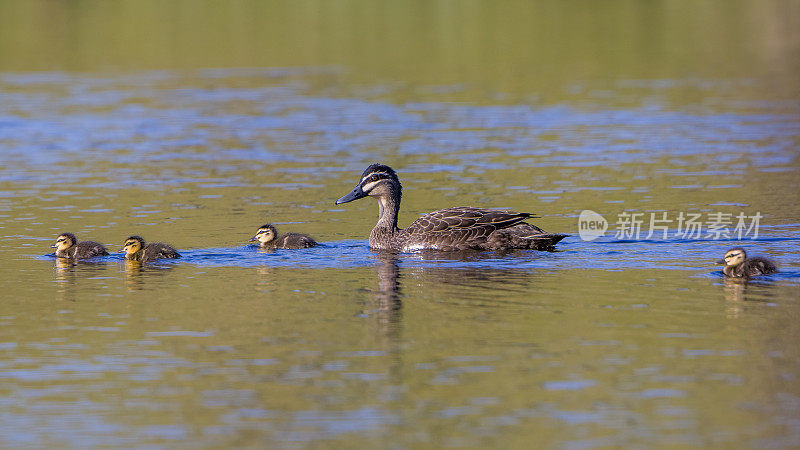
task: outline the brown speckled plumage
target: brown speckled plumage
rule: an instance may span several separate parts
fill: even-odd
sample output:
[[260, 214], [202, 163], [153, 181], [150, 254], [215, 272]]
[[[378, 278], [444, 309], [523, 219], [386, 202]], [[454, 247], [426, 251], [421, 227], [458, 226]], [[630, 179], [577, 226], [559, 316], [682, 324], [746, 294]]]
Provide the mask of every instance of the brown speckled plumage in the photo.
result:
[[145, 263], [151, 262], [162, 259], [174, 259], [182, 257], [175, 248], [167, 244], [158, 242], [154, 243], [146, 243], [142, 237], [133, 235], [126, 239], [125, 244], [125, 248], [126, 252], [125, 259]]
[[745, 250], [739, 246], [726, 251], [724, 259], [717, 261], [718, 264], [725, 264], [723, 271], [725, 276], [733, 278], [749, 278], [778, 272], [777, 266], [771, 260], [761, 257], [755, 257], [747, 258]]
[[318, 245], [314, 239], [307, 235], [296, 233], [287, 233], [279, 235], [276, 228], [270, 224], [266, 224], [259, 227], [257, 234], [249, 241], [258, 241], [261, 248], [270, 249], [295, 249], [310, 248]]
[[57, 241], [51, 247], [56, 249], [55, 253], [56, 257], [74, 259], [85, 259], [97, 256], [101, 256], [110, 255], [102, 244], [92, 241], [78, 241], [76, 237], [73, 233], [63, 233], [57, 237]]
[[456, 207], [439, 210], [423, 215], [404, 230], [397, 227], [397, 217], [403, 189], [394, 170], [386, 165], [372, 164], [365, 170], [358, 184], [351, 193], [337, 200], [337, 204], [344, 203], [368, 196], [375, 197], [379, 203], [379, 219], [369, 238], [370, 248], [395, 251], [413, 251], [429, 249], [447, 251], [454, 251], [470, 249], [481, 250], [525, 249], [550, 250], [567, 235], [548, 233], [524, 221], [532, 216], [528, 213], [468, 207]]

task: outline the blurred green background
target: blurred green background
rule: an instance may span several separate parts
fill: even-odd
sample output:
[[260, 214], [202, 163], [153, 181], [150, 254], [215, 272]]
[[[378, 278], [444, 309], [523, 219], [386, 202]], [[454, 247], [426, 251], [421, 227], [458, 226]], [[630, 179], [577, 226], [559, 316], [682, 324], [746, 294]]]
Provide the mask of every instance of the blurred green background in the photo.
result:
[[758, 78], [777, 96], [797, 95], [800, 60], [800, 2], [788, 0], [662, 1], [613, 0], [609, 1], [429, 1], [377, 2], [364, 0], [328, 1], [83, 1], [0, 1], [0, 71], [62, 70], [73, 71], [98, 71], [240, 67], [341, 66], [350, 82], [396, 82], [428, 85], [468, 83], [471, 89], [525, 95], [535, 93], [546, 102], [574, 81], [588, 81], [600, 84], [619, 79]]

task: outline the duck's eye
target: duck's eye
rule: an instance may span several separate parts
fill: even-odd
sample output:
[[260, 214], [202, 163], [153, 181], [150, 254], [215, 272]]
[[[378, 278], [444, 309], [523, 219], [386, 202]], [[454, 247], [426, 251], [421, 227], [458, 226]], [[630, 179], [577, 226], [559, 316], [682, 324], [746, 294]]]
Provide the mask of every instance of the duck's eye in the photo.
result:
[[379, 176], [375, 174], [374, 174], [370, 177], [370, 181], [374, 181], [373, 182], [378, 180], [379, 178]]

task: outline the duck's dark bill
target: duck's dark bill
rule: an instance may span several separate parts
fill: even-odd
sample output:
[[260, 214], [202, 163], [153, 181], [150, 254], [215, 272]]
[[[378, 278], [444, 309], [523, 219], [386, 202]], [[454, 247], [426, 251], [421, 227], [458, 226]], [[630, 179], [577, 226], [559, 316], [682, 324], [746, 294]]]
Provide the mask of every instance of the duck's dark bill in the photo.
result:
[[355, 200], [365, 197], [367, 194], [363, 192], [363, 191], [359, 185], [351, 191], [351, 192], [337, 200], [335, 203], [336, 205], [349, 202]]
[[724, 259], [719, 259], [721, 260], [716, 261], [716, 264], [721, 265], [725, 265], [726, 263]]

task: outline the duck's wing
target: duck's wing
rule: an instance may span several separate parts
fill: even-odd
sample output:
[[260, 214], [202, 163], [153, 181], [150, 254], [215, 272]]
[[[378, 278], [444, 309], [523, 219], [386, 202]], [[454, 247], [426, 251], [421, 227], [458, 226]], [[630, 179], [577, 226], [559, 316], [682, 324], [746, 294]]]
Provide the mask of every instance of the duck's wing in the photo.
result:
[[143, 260], [170, 259], [180, 258], [181, 256], [176, 249], [169, 245], [164, 243], [156, 242], [158, 243], [150, 243], [146, 245]]
[[491, 235], [488, 239], [485, 245], [487, 249], [493, 249], [497, 250], [506, 249], [526, 249], [545, 250], [550, 251], [554, 250], [554, 246], [569, 235], [549, 233], [534, 225], [525, 222], [521, 222], [511, 227], [495, 231]]
[[411, 233], [425, 232], [426, 233], [485, 227], [492, 230], [507, 228], [523, 221], [532, 215], [528, 213], [518, 213], [513, 211], [485, 209], [470, 207], [455, 207], [439, 210], [423, 215], [405, 229]]
[[410, 243], [430, 244], [431, 247], [446, 248], [480, 248], [482, 244], [494, 231], [511, 227], [532, 216], [528, 213], [518, 213], [513, 211], [484, 209], [471, 207], [455, 207], [435, 211], [421, 216], [403, 231]]

